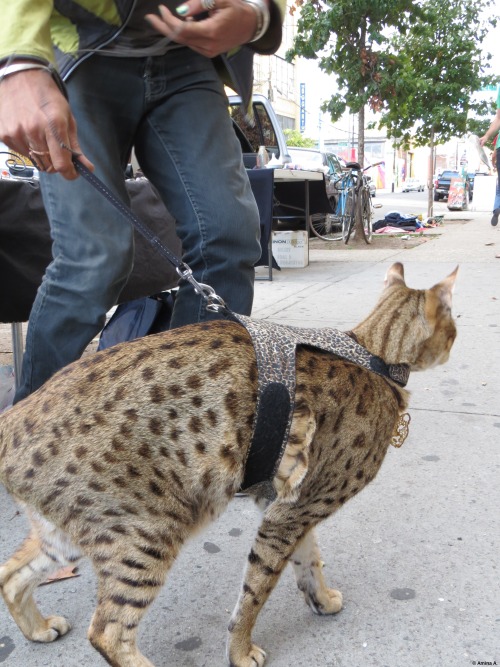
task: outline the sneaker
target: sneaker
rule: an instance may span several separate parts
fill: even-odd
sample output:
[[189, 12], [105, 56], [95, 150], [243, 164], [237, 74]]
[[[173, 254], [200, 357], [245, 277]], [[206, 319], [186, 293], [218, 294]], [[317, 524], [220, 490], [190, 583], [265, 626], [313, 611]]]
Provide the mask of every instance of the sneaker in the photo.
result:
[[492, 226], [496, 226], [498, 224], [498, 220], [500, 213], [500, 208], [495, 208], [497, 209], [494, 209], [492, 218], [491, 219], [491, 224]]

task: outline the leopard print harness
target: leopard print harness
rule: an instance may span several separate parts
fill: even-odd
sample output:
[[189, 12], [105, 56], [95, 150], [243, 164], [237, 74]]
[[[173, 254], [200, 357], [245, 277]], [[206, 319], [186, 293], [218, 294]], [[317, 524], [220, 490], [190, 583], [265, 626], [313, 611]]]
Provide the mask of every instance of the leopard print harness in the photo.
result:
[[231, 313], [232, 317], [246, 328], [251, 337], [256, 355], [258, 371], [258, 393], [252, 439], [245, 466], [245, 474], [241, 489], [271, 498], [275, 495], [272, 481], [276, 474], [288, 441], [295, 403], [296, 365], [296, 346], [305, 346], [331, 353], [344, 360], [351, 362], [403, 387], [406, 385], [409, 375], [409, 366], [405, 364], [390, 365], [358, 344], [352, 336], [338, 330], [329, 328], [307, 329], [251, 319], [242, 315]]

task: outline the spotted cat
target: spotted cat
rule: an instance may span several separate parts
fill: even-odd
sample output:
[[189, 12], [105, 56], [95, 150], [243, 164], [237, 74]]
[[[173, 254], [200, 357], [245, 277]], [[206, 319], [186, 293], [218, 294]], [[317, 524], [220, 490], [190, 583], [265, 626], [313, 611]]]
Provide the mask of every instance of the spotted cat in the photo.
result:
[[[60, 616], [42, 617], [35, 604], [32, 591], [55, 569], [76, 562], [82, 555], [91, 559], [98, 579], [98, 603], [87, 635], [95, 648], [114, 667], [153, 667], [136, 647], [137, 630], [143, 615], [156, 596], [185, 540], [202, 524], [218, 516], [241, 486], [254, 421], [258, 375], [254, 349], [246, 329], [232, 321], [217, 321], [188, 327], [122, 344], [81, 360], [58, 373], [42, 388], [0, 417], [0, 478], [14, 498], [25, 505], [33, 527], [23, 546], [0, 569], [0, 589], [12, 615], [27, 639], [48, 643], [67, 633], [71, 625]], [[325, 584], [314, 528], [374, 478], [383, 460], [398, 420], [407, 407], [408, 393], [392, 381], [333, 355], [309, 348], [297, 350], [295, 407], [288, 443], [273, 482], [276, 499], [262, 499], [265, 514], [250, 552], [239, 599], [230, 621], [227, 655], [231, 667], [262, 667], [265, 651], [252, 643], [252, 630], [259, 612], [289, 560], [307, 603], [316, 614], [334, 614], [342, 608], [342, 594]], [[385, 289], [374, 311], [348, 335], [389, 364], [409, 364], [412, 370], [422, 370], [446, 362], [457, 332], [451, 314], [451, 297], [457, 271], [428, 291], [407, 288], [401, 263], [388, 270]]]

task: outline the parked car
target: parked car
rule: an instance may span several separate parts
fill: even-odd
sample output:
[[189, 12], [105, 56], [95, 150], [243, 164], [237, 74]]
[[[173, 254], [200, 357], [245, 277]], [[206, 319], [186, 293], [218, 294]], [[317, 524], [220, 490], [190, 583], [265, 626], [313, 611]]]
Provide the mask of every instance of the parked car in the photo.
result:
[[401, 192], [423, 192], [425, 188], [424, 182], [418, 178], [411, 177], [411, 178], [406, 179]]
[[337, 193], [336, 181], [337, 181], [342, 172], [342, 165], [338, 157], [332, 153], [322, 151], [315, 149], [296, 147], [288, 147], [288, 152], [291, 158], [291, 166], [295, 166], [302, 169], [322, 171], [325, 175], [325, 181], [328, 198], [335, 197]]
[[[453, 178], [462, 178], [462, 174], [460, 172], [453, 170], [445, 170], [438, 177], [434, 184], [434, 201], [438, 201], [441, 199], [447, 200], [449, 192], [451, 180]], [[466, 197], [469, 202], [471, 198], [471, 190], [470, 181], [467, 177], [466, 182]]]

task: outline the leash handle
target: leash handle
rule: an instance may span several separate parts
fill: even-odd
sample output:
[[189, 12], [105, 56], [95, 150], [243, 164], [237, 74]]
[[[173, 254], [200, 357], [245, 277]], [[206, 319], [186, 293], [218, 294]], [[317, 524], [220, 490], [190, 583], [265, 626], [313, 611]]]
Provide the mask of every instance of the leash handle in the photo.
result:
[[196, 281], [189, 266], [172, 253], [152, 231], [145, 225], [141, 221], [127, 205], [114, 195], [110, 189], [78, 159], [79, 154], [71, 150], [73, 163], [77, 172], [109, 201], [124, 217], [128, 219], [141, 235], [146, 238], [157, 251], [173, 265], [181, 279], [190, 283], [196, 294], [200, 295], [207, 303], [206, 307], [208, 311], [217, 312], [228, 310], [224, 301], [211, 286]]

